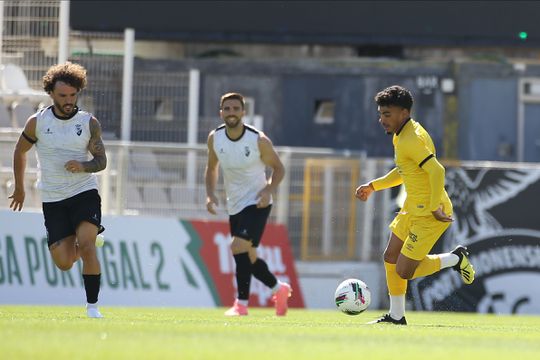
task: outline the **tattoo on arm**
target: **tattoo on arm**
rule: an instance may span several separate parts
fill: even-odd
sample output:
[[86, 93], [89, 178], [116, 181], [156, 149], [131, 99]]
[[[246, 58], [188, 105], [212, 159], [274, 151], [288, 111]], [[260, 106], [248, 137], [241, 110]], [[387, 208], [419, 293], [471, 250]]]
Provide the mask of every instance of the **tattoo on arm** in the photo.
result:
[[96, 118], [92, 118], [90, 122], [90, 127], [91, 137], [89, 142], [88, 147], [89, 152], [93, 155], [93, 159], [89, 161], [82, 163], [85, 172], [90, 173], [98, 172], [106, 168], [107, 163], [107, 159], [104, 144], [101, 138], [101, 128], [99, 123]]

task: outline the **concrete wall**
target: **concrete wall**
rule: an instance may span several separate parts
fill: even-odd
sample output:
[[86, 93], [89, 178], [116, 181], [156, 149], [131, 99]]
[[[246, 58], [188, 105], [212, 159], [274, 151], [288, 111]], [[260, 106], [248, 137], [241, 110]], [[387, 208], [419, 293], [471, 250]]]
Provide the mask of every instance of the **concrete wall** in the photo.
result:
[[367, 263], [355, 262], [301, 262], [297, 261], [295, 264], [303, 294], [306, 307], [310, 309], [335, 309], [334, 293], [339, 283], [349, 278], [354, 278], [359, 279], [365, 282], [371, 290], [372, 298], [369, 309], [379, 309], [387, 305], [386, 286], [384, 269], [381, 263], [371, 262]]

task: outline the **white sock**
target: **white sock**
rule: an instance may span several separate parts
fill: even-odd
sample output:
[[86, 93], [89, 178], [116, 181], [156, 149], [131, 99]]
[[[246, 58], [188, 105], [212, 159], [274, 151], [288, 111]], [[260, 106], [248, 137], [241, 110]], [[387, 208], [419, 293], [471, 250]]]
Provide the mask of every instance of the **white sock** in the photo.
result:
[[396, 320], [400, 320], [405, 314], [405, 295], [400, 295], [394, 296], [390, 295], [390, 310], [389, 312], [391, 317]]
[[274, 294], [279, 290], [281, 286], [281, 281], [280, 283], [279, 279], [275, 286], [271, 289], [272, 293], [273, 294]]
[[450, 253], [442, 253], [444, 254], [439, 254], [440, 262], [440, 268], [442, 269], [454, 266], [459, 262], [459, 258], [456, 254]]
[[245, 300], [237, 299], [237, 303], [246, 307], [248, 306], [249, 300]]
[[87, 315], [88, 317], [93, 318], [101, 318], [103, 317], [98, 308], [98, 307], [97, 303], [92, 304], [88, 303], [86, 305]]

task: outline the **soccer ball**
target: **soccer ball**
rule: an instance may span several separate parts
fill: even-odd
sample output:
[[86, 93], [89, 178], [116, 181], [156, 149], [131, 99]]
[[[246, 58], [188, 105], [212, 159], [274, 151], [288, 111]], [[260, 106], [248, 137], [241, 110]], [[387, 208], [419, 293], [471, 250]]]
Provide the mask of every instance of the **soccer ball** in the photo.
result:
[[339, 284], [335, 292], [335, 301], [337, 308], [347, 315], [357, 315], [365, 311], [371, 303], [371, 293], [367, 285], [361, 280], [351, 278], [346, 280]]

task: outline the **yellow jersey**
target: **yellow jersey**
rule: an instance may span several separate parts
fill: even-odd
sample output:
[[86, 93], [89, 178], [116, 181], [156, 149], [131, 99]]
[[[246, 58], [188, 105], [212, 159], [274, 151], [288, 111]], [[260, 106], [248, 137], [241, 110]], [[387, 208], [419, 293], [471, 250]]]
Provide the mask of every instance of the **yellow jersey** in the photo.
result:
[[397, 170], [402, 179], [407, 195], [401, 212], [408, 212], [414, 215], [420, 216], [431, 215], [430, 203], [433, 195], [436, 195], [436, 199], [440, 199], [440, 203], [447, 214], [452, 212], [452, 205], [444, 186], [440, 189], [431, 189], [430, 179], [428, 173], [421, 168], [424, 164], [436, 155], [435, 147], [430, 136], [424, 128], [417, 122], [409, 118], [398, 132], [393, 135], [393, 142], [395, 153], [394, 158]]

